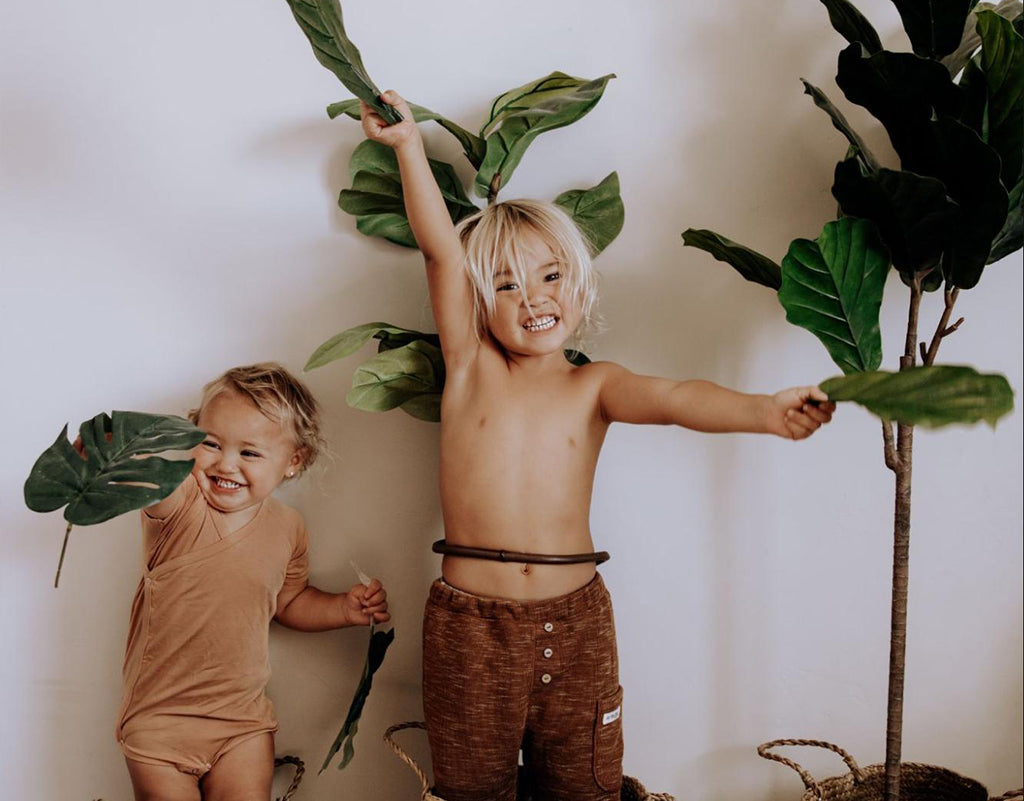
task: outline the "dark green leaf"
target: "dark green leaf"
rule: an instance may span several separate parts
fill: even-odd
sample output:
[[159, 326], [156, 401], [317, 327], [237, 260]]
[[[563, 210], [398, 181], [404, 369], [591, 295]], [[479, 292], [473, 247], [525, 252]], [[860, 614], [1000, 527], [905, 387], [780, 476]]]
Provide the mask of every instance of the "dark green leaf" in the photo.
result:
[[387, 631], [374, 631], [372, 626], [367, 655], [360, 681], [351, 702], [343, 725], [328, 752], [319, 772], [325, 770], [338, 750], [343, 748], [343, 755], [337, 769], [342, 770], [349, 764], [354, 756], [354, 739], [358, 729], [358, 723], [372, 687], [373, 676], [382, 664], [388, 648], [394, 640], [394, 628]]
[[848, 140], [853, 151], [864, 163], [866, 167], [873, 171], [879, 170], [879, 163], [858, 134], [852, 128], [842, 114], [832, 103], [822, 91], [805, 80], [801, 79], [805, 89], [805, 93], [811, 96], [816, 106], [828, 113], [835, 128], [841, 132]]
[[1004, 187], [1009, 188], [1021, 180], [1024, 118], [1024, 40], [1014, 31], [1011, 22], [992, 11], [982, 11], [977, 16], [979, 33], [982, 40], [981, 65], [986, 78], [988, 93], [985, 142], [995, 149], [1001, 160], [1001, 179]]
[[89, 525], [103, 522], [126, 512], [142, 508], [169, 496], [190, 472], [193, 462], [169, 460], [158, 456], [136, 457], [170, 451], [189, 451], [203, 440], [204, 433], [183, 418], [115, 411], [110, 417], [105, 412], [82, 424], [78, 432], [87, 456], [84, 460], [68, 442], [66, 425], [57, 439], [37, 460], [24, 487], [25, 503], [33, 511], [48, 512], [67, 505], [63, 516], [68, 522], [78, 525]]
[[[416, 340], [400, 347], [381, 351], [376, 356], [360, 365], [353, 374], [352, 387], [346, 397], [347, 403], [352, 407], [370, 411], [387, 411], [417, 399], [410, 407], [410, 412], [417, 416], [436, 405], [437, 417], [439, 421], [440, 400], [445, 378], [445, 368], [440, 348], [422, 340]], [[423, 396], [432, 396], [431, 404], [426, 405]]]
[[910, 38], [914, 51], [917, 55], [933, 59], [941, 58], [955, 51], [960, 43], [966, 19], [977, 0], [892, 0], [900, 14], [904, 28]]
[[777, 290], [782, 286], [781, 269], [778, 264], [759, 253], [706, 229], [695, 229], [689, 228], [682, 235], [685, 245], [699, 248], [709, 253], [716, 259], [729, 264], [747, 280]]
[[[397, 244], [413, 248], [417, 247], [405, 213], [404, 200], [396, 155], [391, 148], [366, 139], [353, 152], [349, 166], [353, 182], [352, 188], [340, 192], [338, 203], [341, 209], [357, 217], [357, 229], [366, 235], [383, 237]], [[477, 207], [467, 198], [451, 165], [444, 162], [428, 159], [432, 173], [444, 199], [453, 223], [477, 211]]]
[[865, 175], [854, 157], [837, 164], [832, 192], [840, 204], [844, 214], [871, 220], [877, 227], [892, 256], [894, 265], [902, 272], [913, 274], [935, 266], [950, 240], [950, 227], [958, 216], [958, 205], [948, 199], [944, 185], [936, 179], [905, 172], [884, 169]]
[[304, 370], [308, 371], [325, 365], [333, 361], [353, 354], [373, 337], [381, 341], [380, 347], [384, 348], [386, 343], [398, 342], [398, 346], [390, 343], [389, 347], [399, 346], [418, 339], [424, 339], [438, 345], [437, 335], [426, 334], [380, 322], [373, 322], [348, 329], [336, 335], [319, 346], [306, 363]]
[[1013, 392], [1004, 376], [996, 374], [980, 374], [971, 367], [942, 365], [917, 367], [899, 372], [868, 372], [829, 379], [820, 385], [831, 401], [854, 401], [884, 419], [933, 428], [958, 423], [969, 424], [984, 420], [994, 427], [997, 421], [1013, 410]]
[[994, 241], [987, 263], [992, 263], [1024, 247], [1024, 215], [1022, 215], [1022, 183], [1018, 182], [1009, 195], [1009, 209], [1006, 222]]
[[991, 10], [1011, 21], [1021, 13], [1022, 5], [1021, 0], [1002, 0], [996, 6], [989, 3], [979, 3], [967, 17], [959, 45], [956, 51], [942, 58], [941, 62], [954, 77], [964, 68], [981, 44], [981, 38], [977, 31], [977, 14], [984, 10]]
[[821, 0], [828, 10], [831, 23], [834, 29], [850, 43], [860, 42], [869, 53], [875, 53], [883, 48], [878, 34], [870, 23], [853, 4], [846, 0]]
[[960, 116], [960, 121], [973, 130], [983, 139], [986, 135], [987, 119], [988, 91], [987, 80], [980, 64], [981, 60], [980, 54], [969, 61], [965, 66], [957, 83], [964, 95], [964, 108]]
[[835, 362], [846, 374], [876, 369], [881, 361], [881, 339], [879, 329], [879, 311], [889, 264], [889, 256], [872, 223], [848, 217], [827, 223], [817, 241], [800, 239], [793, 241], [782, 263], [782, 285], [777, 296], [786, 311], [787, 320], [808, 330], [820, 339]]
[[346, 88], [377, 111], [387, 123], [393, 124], [401, 121], [401, 116], [394, 108], [380, 101], [380, 92], [366, 72], [358, 49], [347, 36], [343, 24], [341, 7], [338, 0], [288, 0], [289, 6], [300, 27], [309, 40], [316, 58], [325, 67], [336, 75]]
[[494, 100], [490, 117], [480, 133], [486, 136], [486, 154], [475, 179], [474, 190], [478, 196], [493, 198], [503, 186], [507, 185], [515, 169], [531, 142], [541, 133], [571, 124], [586, 115], [599, 101], [608, 82], [614, 75], [606, 75], [590, 81], [574, 78], [557, 72], [507, 93]]
[[[486, 146], [483, 139], [462, 128], [455, 123], [424, 107], [409, 102], [409, 109], [413, 114], [415, 122], [436, 121], [442, 127], [447, 130], [460, 142], [467, 158], [475, 169], [479, 168], [484, 156]], [[327, 113], [332, 120], [343, 113], [356, 120], [360, 120], [360, 108], [358, 100], [348, 100], [331, 104], [327, 108]]]
[[569, 214], [590, 244], [594, 257], [602, 252], [619, 234], [624, 224], [624, 208], [620, 195], [619, 182], [617, 172], [612, 172], [596, 186], [585, 190], [571, 190], [558, 196], [554, 202]]

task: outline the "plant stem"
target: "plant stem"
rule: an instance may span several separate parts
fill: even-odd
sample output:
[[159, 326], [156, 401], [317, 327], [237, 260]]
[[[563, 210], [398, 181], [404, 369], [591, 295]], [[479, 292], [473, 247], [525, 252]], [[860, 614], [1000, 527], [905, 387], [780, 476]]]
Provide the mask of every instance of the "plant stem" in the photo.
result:
[[933, 365], [941, 340], [956, 331], [964, 321], [963, 317], [959, 318], [952, 326], [948, 325], [951, 314], [959, 294], [960, 289], [956, 287], [951, 289], [946, 289], [944, 293], [945, 307], [927, 351], [923, 355], [922, 359], [925, 365]]
[[[909, 572], [909, 556], [913, 438], [913, 426], [898, 422], [896, 442], [894, 537], [889, 678], [885, 774], [885, 801], [899, 801], [900, 792], [902, 723], [905, 667], [907, 601]], [[900, 360], [900, 372], [914, 367], [917, 347], [919, 312], [922, 294], [920, 276], [915, 276], [912, 286], [904, 353]]]
[[58, 588], [61, 570], [64, 559], [69, 537], [73, 524], [69, 522], [66, 528], [65, 534], [60, 555], [58, 566], [55, 577], [54, 588]]

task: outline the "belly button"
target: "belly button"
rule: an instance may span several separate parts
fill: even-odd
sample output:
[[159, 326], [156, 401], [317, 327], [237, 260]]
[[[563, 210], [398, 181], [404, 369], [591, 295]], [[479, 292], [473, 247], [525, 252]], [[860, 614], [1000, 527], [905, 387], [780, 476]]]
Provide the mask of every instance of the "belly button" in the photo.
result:
[[528, 575], [531, 571], [530, 566], [528, 563], [524, 563], [521, 568], [521, 572], [525, 575]]

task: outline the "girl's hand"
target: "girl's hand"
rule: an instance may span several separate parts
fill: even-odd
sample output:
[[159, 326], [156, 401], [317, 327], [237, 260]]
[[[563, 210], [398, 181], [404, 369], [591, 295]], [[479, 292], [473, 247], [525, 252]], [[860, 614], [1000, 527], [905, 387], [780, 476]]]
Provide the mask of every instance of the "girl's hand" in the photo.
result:
[[403, 118], [402, 122], [391, 125], [387, 125], [381, 116], [361, 100], [361, 121], [363, 130], [367, 138], [396, 149], [401, 148], [419, 137], [418, 129], [413, 119], [413, 115], [406, 102], [396, 92], [389, 90], [382, 94], [381, 99], [383, 103], [392, 106], [400, 112]]
[[387, 594], [379, 580], [373, 579], [368, 586], [360, 583], [353, 586], [345, 595], [343, 600], [345, 617], [349, 624], [356, 626], [369, 625], [372, 617], [373, 621], [380, 623], [390, 621], [390, 615], [387, 611], [388, 605], [386, 600]]
[[836, 407], [835, 403], [829, 402], [827, 395], [814, 385], [789, 389], [780, 392], [771, 397], [767, 425], [768, 431], [788, 439], [798, 440], [807, 438], [822, 425], [830, 422]]

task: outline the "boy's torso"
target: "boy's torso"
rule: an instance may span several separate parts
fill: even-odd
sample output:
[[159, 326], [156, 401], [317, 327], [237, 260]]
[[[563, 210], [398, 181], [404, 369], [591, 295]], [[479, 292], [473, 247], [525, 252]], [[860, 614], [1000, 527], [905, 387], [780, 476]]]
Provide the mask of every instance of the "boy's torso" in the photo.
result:
[[[440, 486], [446, 538], [450, 544], [544, 554], [582, 553], [594, 550], [589, 529], [589, 515], [595, 468], [607, 428], [599, 407], [600, 373], [595, 364], [576, 369], [556, 353], [557, 360], [523, 366], [507, 361], [502, 353], [485, 344], [470, 365], [448, 376], [443, 400], [440, 467]], [[523, 600], [559, 596], [585, 585], [594, 576], [594, 564], [556, 566], [515, 564], [446, 557], [442, 570], [447, 582], [474, 594]]]

